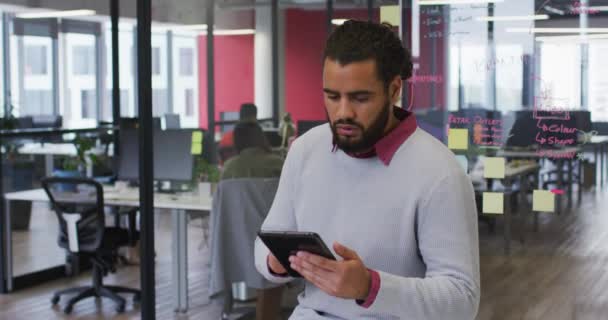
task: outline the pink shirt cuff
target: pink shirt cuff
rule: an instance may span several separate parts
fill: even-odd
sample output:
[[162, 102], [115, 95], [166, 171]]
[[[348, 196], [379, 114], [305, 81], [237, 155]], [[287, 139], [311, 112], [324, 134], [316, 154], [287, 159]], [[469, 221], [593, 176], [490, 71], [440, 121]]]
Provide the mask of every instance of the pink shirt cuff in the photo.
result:
[[371, 282], [370, 287], [367, 298], [364, 300], [356, 300], [357, 304], [364, 308], [369, 308], [374, 302], [377, 296], [380, 289], [380, 276], [378, 272], [374, 270], [370, 269], [367, 270], [370, 272]]

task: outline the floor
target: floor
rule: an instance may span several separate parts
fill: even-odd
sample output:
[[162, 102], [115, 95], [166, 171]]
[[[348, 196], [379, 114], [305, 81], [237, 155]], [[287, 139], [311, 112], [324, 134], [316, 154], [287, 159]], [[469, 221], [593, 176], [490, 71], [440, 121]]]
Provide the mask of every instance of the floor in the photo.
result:
[[[608, 209], [608, 192], [597, 192], [593, 190], [584, 193], [583, 201], [570, 212], [559, 215], [543, 213], [540, 218], [540, 228], [538, 232], [532, 231], [531, 220], [527, 220], [524, 243], [515, 240], [512, 244], [512, 252], [508, 257], [503, 253], [500, 218], [494, 235], [484, 224], [480, 224], [480, 242], [482, 289], [481, 303], [477, 320], [504, 319], [543, 319], [561, 320], [606, 319], [608, 314]], [[156, 216], [157, 223], [156, 246], [157, 319], [219, 319], [221, 308], [220, 301], [209, 301], [207, 291], [209, 252], [205, 246], [200, 246], [203, 236], [200, 221], [193, 221], [189, 226], [190, 311], [184, 315], [174, 313], [172, 307], [171, 285], [170, 222], [168, 214], [160, 212]], [[0, 319], [140, 319], [139, 309], [128, 304], [126, 313], [118, 315], [109, 301], [88, 300], [76, 305], [71, 316], [65, 316], [58, 307], [51, 307], [49, 300], [54, 290], [77, 284], [88, 284], [89, 278], [85, 274], [76, 278], [53, 282], [7, 295], [0, 295]], [[108, 283], [137, 287], [139, 283], [138, 267], [121, 267], [119, 272], [104, 279]], [[30, 247], [24, 256], [32, 256], [34, 251], [44, 250], [39, 236]], [[51, 215], [38, 205], [33, 210], [37, 216]], [[28, 241], [26, 234], [22, 232], [20, 241]], [[54, 243], [54, 236], [48, 243]]]

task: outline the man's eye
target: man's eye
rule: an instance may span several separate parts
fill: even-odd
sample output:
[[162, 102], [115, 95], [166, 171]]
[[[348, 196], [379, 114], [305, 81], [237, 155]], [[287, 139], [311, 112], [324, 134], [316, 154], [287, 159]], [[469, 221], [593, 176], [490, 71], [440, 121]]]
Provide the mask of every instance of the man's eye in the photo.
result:
[[331, 100], [338, 100], [339, 98], [339, 96], [329, 96], [327, 97]]
[[356, 97], [355, 100], [356, 102], [363, 103], [368, 101], [370, 99], [367, 97]]

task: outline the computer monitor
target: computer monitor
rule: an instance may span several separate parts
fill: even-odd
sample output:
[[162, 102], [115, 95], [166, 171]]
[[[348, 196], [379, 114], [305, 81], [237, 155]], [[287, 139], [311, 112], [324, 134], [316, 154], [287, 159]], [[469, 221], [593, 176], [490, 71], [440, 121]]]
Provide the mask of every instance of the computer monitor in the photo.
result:
[[[153, 139], [154, 147], [154, 180], [182, 181], [190, 181], [192, 178], [193, 166], [193, 158], [191, 153], [192, 139], [192, 130], [155, 130]], [[139, 150], [138, 133], [137, 129], [121, 129], [119, 133], [120, 137], [120, 154], [118, 158], [118, 180], [135, 181], [139, 180]]]
[[574, 116], [574, 120], [576, 124], [577, 129], [585, 132], [589, 132], [593, 130], [592, 126], [591, 117], [591, 111], [578, 110], [576, 111], [571, 111], [570, 113], [573, 118]]
[[527, 147], [539, 144], [535, 139], [538, 131], [537, 122], [534, 118], [532, 110], [521, 110], [519, 111], [515, 111], [515, 120], [512, 127], [508, 131], [508, 138], [506, 143], [507, 147]]
[[30, 116], [26, 116], [24, 117], [20, 117], [16, 118], [16, 129], [28, 129], [33, 128], [33, 118]]
[[160, 131], [156, 130], [154, 136], [154, 174], [155, 180], [184, 181], [188, 181], [192, 180], [193, 167], [192, 144], [192, 132], [188, 130], [168, 130]]
[[[122, 129], [137, 129], [139, 124], [139, 119], [134, 117], [131, 118], [127, 117], [121, 117], [119, 121], [119, 128]], [[161, 128], [161, 119], [158, 117], [153, 117], [153, 127], [156, 131], [156, 129], [160, 130]]]
[[282, 139], [282, 138], [279, 133], [279, 129], [275, 128], [264, 128], [263, 131], [266, 138], [271, 147], [281, 147]]
[[139, 177], [139, 152], [138, 133], [137, 129], [131, 128], [121, 128], [119, 131], [119, 139], [120, 143], [118, 160], [117, 176], [118, 180], [133, 181], [138, 181]]
[[[225, 112], [220, 112], [220, 120], [223, 121], [237, 121], [240, 119], [240, 115], [238, 111], [227, 111], [229, 112], [223, 111]], [[225, 124], [221, 125], [221, 133], [223, 133], [234, 130], [235, 124]]]
[[58, 128], [62, 127], [62, 116], [50, 115], [34, 115], [36, 116], [32, 116], [32, 127], [35, 128]]
[[164, 120], [164, 128], [165, 130], [170, 129], [179, 129], [180, 127], [180, 116], [177, 114], [165, 114], [163, 118]]
[[327, 123], [327, 121], [325, 120], [299, 120], [301, 121], [297, 121], [297, 130], [298, 136], [302, 135], [309, 130], [317, 126]]

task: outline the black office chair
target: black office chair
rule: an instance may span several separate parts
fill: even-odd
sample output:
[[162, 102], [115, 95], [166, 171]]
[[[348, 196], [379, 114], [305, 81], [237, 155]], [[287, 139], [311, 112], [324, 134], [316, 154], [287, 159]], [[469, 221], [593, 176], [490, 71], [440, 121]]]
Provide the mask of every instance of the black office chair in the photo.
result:
[[66, 303], [64, 313], [70, 313], [77, 302], [89, 297], [106, 297], [114, 301], [117, 305], [116, 309], [118, 313], [124, 311], [126, 302], [118, 293], [129, 293], [134, 294], [133, 299], [134, 303], [139, 302], [141, 294], [140, 290], [116, 286], [104, 286], [101, 279], [110, 272], [114, 272], [119, 248], [130, 244], [129, 232], [125, 229], [117, 228], [107, 228], [105, 224], [103, 190], [101, 185], [92, 179], [82, 178], [64, 178], [53, 177], [42, 179], [43, 188], [46, 192], [57, 215], [60, 227], [58, 242], [59, 246], [66, 249], [72, 255], [89, 258], [93, 266], [93, 285], [89, 286], [72, 288], [56, 292], [51, 300], [54, 305], [58, 303], [63, 294], [77, 294]]

